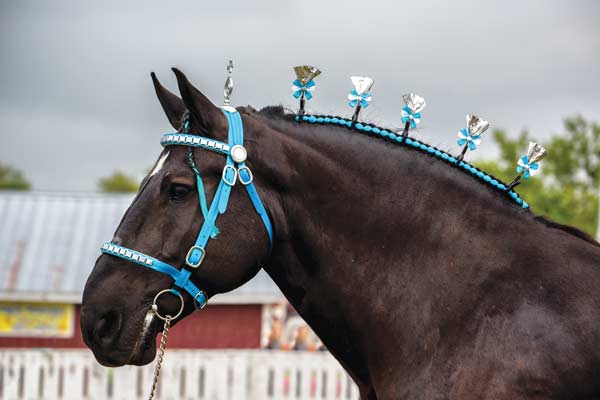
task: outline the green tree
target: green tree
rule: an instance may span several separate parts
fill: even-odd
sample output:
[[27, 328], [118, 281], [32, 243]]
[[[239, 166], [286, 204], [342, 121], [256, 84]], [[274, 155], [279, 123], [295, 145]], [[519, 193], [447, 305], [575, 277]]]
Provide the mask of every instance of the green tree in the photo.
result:
[[[547, 157], [543, 160], [541, 173], [534, 178], [524, 181], [515, 189], [528, 202], [535, 213], [546, 216], [561, 223], [575, 226], [593, 235], [596, 233], [598, 225], [598, 190], [600, 183], [600, 124], [587, 121], [580, 116], [565, 118], [564, 125], [565, 132], [541, 143], [547, 150]], [[516, 160], [526, 152], [529, 140], [535, 141], [525, 130], [512, 140], [504, 130], [496, 130], [491, 134], [500, 151], [499, 161], [481, 161], [476, 163], [480, 168], [493, 174], [509, 183], [516, 175]]]
[[114, 171], [110, 176], [99, 179], [99, 184], [101, 191], [105, 192], [116, 193], [130, 193], [138, 191], [139, 184], [136, 179], [124, 173], [119, 171]]
[[27, 181], [22, 172], [10, 166], [0, 164], [0, 190], [31, 190], [31, 185], [29, 181]]

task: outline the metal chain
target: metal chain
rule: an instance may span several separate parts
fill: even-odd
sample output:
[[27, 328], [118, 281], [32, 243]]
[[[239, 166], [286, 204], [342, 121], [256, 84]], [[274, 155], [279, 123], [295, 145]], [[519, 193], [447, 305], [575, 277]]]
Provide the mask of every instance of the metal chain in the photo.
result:
[[168, 337], [168, 333], [170, 326], [172, 317], [168, 314], [165, 318], [164, 323], [162, 335], [160, 342], [159, 350], [156, 364], [155, 369], [152, 387], [149, 397], [149, 400], [153, 400], [155, 396], [156, 390], [158, 385], [158, 381], [163, 360], [167, 342]]

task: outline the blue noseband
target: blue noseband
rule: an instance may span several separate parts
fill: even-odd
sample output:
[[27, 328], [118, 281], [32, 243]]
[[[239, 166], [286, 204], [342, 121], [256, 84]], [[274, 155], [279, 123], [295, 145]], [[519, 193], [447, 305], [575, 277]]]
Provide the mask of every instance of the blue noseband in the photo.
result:
[[218, 231], [215, 224], [219, 215], [226, 212], [231, 190], [238, 180], [246, 189], [254, 207], [263, 222], [269, 238], [269, 250], [272, 246], [273, 238], [272, 226], [266, 210], [254, 185], [252, 173], [245, 163], [247, 154], [243, 144], [243, 126], [241, 116], [233, 107], [225, 106], [221, 109], [226, 117], [229, 125], [228, 136], [228, 144], [208, 138], [189, 134], [189, 120], [184, 123], [183, 133], [171, 133], [163, 135], [161, 142], [162, 146], [175, 145], [180, 145], [192, 147], [198, 147], [226, 155], [227, 159], [221, 179], [210, 207], [207, 207], [206, 200], [201, 177], [190, 155], [191, 166], [196, 176], [197, 186], [201, 210], [204, 217], [204, 221], [194, 245], [189, 249], [185, 259], [185, 265], [179, 269], [148, 255], [139, 252], [110, 242], [105, 243], [101, 249], [102, 253], [112, 255], [132, 262], [170, 276], [174, 281], [171, 290], [175, 295], [180, 295], [179, 290], [185, 290], [194, 300], [194, 307], [201, 310], [206, 304], [208, 299], [205, 292], [198, 288], [190, 279], [193, 270], [199, 267], [205, 257], [208, 240], [215, 237]]

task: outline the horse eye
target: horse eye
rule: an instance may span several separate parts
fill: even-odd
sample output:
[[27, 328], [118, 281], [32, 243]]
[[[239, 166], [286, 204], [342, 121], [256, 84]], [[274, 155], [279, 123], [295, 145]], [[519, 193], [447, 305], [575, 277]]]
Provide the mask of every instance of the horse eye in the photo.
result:
[[170, 199], [175, 200], [180, 200], [187, 196], [193, 189], [190, 185], [180, 184], [174, 183], [170, 185], [169, 192]]

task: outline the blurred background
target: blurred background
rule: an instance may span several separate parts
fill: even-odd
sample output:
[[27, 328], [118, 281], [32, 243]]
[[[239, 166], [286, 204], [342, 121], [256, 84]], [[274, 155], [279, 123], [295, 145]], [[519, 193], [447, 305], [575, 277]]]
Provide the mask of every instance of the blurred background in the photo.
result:
[[[371, 76], [374, 80], [372, 104], [361, 112], [361, 119], [391, 128], [400, 128], [401, 94], [415, 91], [428, 101], [415, 137], [457, 154], [456, 132], [465, 125], [465, 113], [475, 113], [490, 121], [492, 128], [484, 134], [482, 145], [466, 157], [477, 166], [509, 182], [515, 175], [516, 161], [533, 138], [549, 150], [541, 175], [517, 187], [534, 211], [597, 235], [600, 177], [600, 3], [593, 0], [485, 1], [314, 1], [292, 2], [252, 1], [207, 2], [105, 1], [96, 3], [72, 1], [41, 2], [0, 0], [0, 398], [143, 398], [149, 389], [151, 369], [126, 368], [111, 370], [100, 367], [82, 345], [78, 319], [82, 288], [98, 254], [98, 246], [111, 235], [142, 179], [160, 154], [160, 135], [171, 129], [154, 95], [149, 73], [154, 70], [164, 85], [177, 92], [171, 66], [181, 68], [192, 82], [216, 103], [220, 105], [227, 59], [235, 60], [233, 105], [298, 107], [290, 92], [294, 65], [311, 64], [321, 69], [313, 99], [306, 104], [309, 112], [351, 116], [345, 95], [351, 90], [350, 75]], [[171, 333], [161, 398], [351, 398], [356, 398], [356, 388], [263, 272], [241, 289], [217, 297], [204, 311], [188, 318]]]

